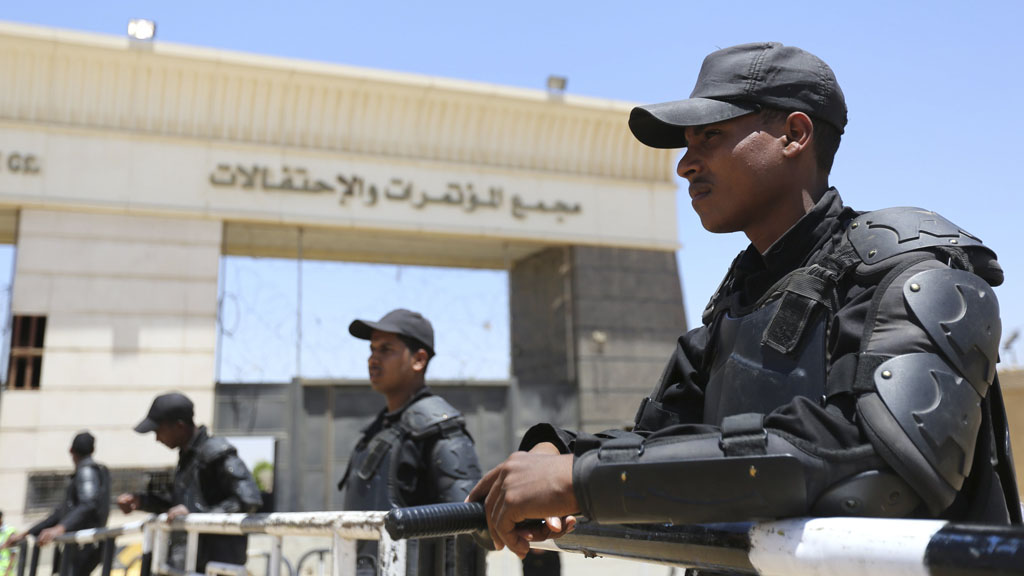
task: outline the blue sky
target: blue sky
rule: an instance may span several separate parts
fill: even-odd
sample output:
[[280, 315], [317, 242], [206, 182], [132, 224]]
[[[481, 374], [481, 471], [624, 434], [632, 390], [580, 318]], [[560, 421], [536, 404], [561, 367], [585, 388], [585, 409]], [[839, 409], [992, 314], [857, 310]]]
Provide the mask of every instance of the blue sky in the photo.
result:
[[[1017, 103], [1024, 89], [1019, 58], [1024, 52], [1024, 2], [791, 2], [682, 1], [584, 2], [523, 0], [510, 3], [466, 2], [330, 2], [292, 1], [58, 2], [4, 2], [0, 19], [120, 35], [131, 17], [153, 18], [158, 24], [157, 40], [540, 89], [549, 73], [567, 76], [569, 93], [645, 103], [682, 98], [689, 93], [703, 56], [717, 48], [748, 41], [774, 40], [803, 47], [821, 56], [836, 72], [850, 108], [850, 122], [831, 177], [849, 205], [864, 210], [896, 205], [919, 206], [938, 211], [997, 250], [1008, 280], [997, 292], [1002, 308], [1003, 336], [1024, 328], [1024, 261], [1020, 220], [1024, 213], [1020, 169], [1024, 126]], [[734, 255], [747, 244], [741, 235], [713, 236], [702, 229], [683, 194], [679, 203], [680, 262], [686, 307], [692, 325]], [[1002, 355], [1004, 363], [1024, 364], [1024, 338]], [[504, 328], [480, 314], [471, 321], [496, 333]]]

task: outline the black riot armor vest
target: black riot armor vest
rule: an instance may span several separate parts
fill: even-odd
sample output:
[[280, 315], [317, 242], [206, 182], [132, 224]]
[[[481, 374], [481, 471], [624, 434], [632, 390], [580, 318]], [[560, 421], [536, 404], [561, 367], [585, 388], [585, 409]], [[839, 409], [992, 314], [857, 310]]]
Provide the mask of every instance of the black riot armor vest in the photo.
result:
[[[337, 487], [345, 491], [343, 502], [345, 510], [389, 510], [396, 507], [422, 504], [426, 502], [406, 502], [400, 489], [397, 477], [402, 444], [410, 439], [424, 440], [451, 430], [464, 428], [464, 419], [460, 412], [439, 396], [429, 395], [416, 400], [403, 411], [399, 419], [370, 438], [362, 438], [351, 454], [347, 470]], [[444, 573], [444, 567], [435, 565], [438, 559], [443, 560], [445, 552], [439, 551], [447, 546], [449, 552], [454, 548], [444, 539], [407, 540], [407, 576]], [[376, 541], [360, 540], [357, 544], [357, 576], [374, 576], [378, 571], [377, 565], [378, 545]]]
[[394, 487], [392, 473], [395, 468], [393, 461], [398, 455], [398, 448], [407, 432], [397, 422], [396, 425], [382, 431], [364, 444], [360, 442], [352, 453], [344, 481], [345, 486], [344, 505], [345, 510], [389, 510], [393, 507], [405, 506], [400, 494]]
[[763, 337], [772, 319], [778, 312], [781, 300], [776, 300], [743, 316], [734, 317], [727, 311], [718, 316], [714, 342], [714, 356], [704, 399], [704, 423], [720, 426], [723, 418], [737, 414], [754, 413], [765, 414], [790, 401], [796, 396], [803, 396], [816, 401], [823, 396], [826, 378], [825, 351], [826, 314], [817, 314], [791, 354], [785, 354], [762, 344]]

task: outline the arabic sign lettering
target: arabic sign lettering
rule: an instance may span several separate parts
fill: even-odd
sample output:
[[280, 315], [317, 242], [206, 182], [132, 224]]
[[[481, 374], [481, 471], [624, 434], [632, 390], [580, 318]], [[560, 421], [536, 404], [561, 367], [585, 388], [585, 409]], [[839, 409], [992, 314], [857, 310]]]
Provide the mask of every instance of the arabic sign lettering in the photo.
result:
[[[390, 202], [408, 202], [415, 210], [434, 205], [457, 207], [468, 213], [481, 209], [500, 210], [505, 204], [505, 192], [500, 186], [488, 186], [485, 193], [477, 191], [473, 183], [448, 182], [443, 193], [437, 194], [416, 186], [413, 180], [392, 178], [384, 184], [368, 180], [361, 175], [338, 173], [332, 181], [311, 177], [306, 169], [286, 166], [276, 173], [267, 166], [220, 163], [209, 176], [209, 183], [215, 187], [276, 192], [293, 192], [313, 194], [337, 194], [339, 204], [373, 206], [382, 200]], [[578, 214], [582, 211], [581, 204], [562, 201], [551, 202], [525, 202], [519, 194], [512, 195], [508, 205], [511, 215], [518, 219], [526, 218], [529, 213], [555, 213], [559, 222], [566, 215]]]
[[7, 172], [19, 174], [38, 174], [41, 170], [41, 162], [36, 155], [17, 152], [13, 152], [4, 154], [0, 152], [0, 167], [5, 168]]

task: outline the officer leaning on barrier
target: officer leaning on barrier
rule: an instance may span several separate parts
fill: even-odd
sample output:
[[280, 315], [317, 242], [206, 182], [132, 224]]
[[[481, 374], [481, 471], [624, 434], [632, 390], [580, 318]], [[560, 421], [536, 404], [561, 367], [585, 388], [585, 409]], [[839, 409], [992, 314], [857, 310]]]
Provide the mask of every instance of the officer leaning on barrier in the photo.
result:
[[[356, 319], [348, 329], [353, 336], [370, 341], [369, 374], [372, 388], [386, 398], [386, 406], [366, 428], [351, 454], [347, 470], [337, 487], [344, 490], [345, 510], [388, 510], [395, 507], [463, 501], [481, 475], [472, 439], [465, 428], [464, 419], [457, 409], [425, 386], [425, 373], [430, 360], [434, 355], [434, 335], [431, 323], [419, 313], [397, 308], [376, 322]], [[451, 574], [457, 568], [458, 574], [471, 574], [485, 567], [476, 547], [467, 536], [408, 542], [408, 574]], [[367, 576], [376, 574], [377, 546], [376, 541], [359, 541], [357, 545], [358, 575]]]
[[[827, 178], [848, 117], [844, 96], [829, 65], [803, 50], [770, 42], [720, 49], [706, 57], [690, 99], [634, 108], [628, 124], [638, 141], [655, 148], [686, 148], [677, 170], [688, 182], [692, 206], [706, 229], [715, 233], [743, 231], [752, 244], [736, 258], [703, 314], [703, 325], [678, 338], [676, 351], [652, 394], [640, 404], [633, 431], [580, 435], [542, 424], [528, 431], [518, 452], [486, 475], [469, 498], [484, 501], [494, 542], [523, 556], [530, 541], [563, 531], [578, 512], [605, 523], [653, 522], [702, 523], [807, 515], [940, 518], [1001, 524], [1022, 522], [996, 368], [1001, 325], [995, 292], [1004, 275], [991, 248], [939, 214], [916, 208], [893, 208], [861, 213], [846, 206]], [[547, 527], [517, 530], [519, 521], [548, 518]]]
[[[40, 544], [47, 544], [67, 532], [106, 526], [111, 504], [110, 475], [106, 467], [91, 458], [95, 448], [95, 438], [86, 430], [74, 436], [69, 452], [75, 467], [63, 501], [49, 516], [32, 527], [28, 531], [16, 534], [6, 540], [4, 548], [20, 543], [28, 534], [35, 536]], [[101, 558], [101, 548], [94, 544], [87, 544], [80, 546], [67, 546], [63, 553], [72, 555], [70, 565], [72, 572], [71, 576], [86, 576], [98, 565]]]
[[[155, 432], [156, 440], [169, 448], [179, 450], [179, 459], [170, 493], [149, 490], [143, 493], [121, 494], [116, 501], [125, 514], [137, 509], [157, 513], [166, 512], [169, 520], [192, 513], [254, 513], [261, 505], [261, 495], [252, 475], [231, 444], [223, 438], [211, 436], [205, 426], [196, 426], [194, 422], [194, 407], [190, 399], [180, 393], [169, 393], [156, 397], [145, 419], [134, 428], [139, 433]], [[200, 535], [196, 571], [203, 573], [208, 560], [240, 565], [246, 564], [247, 536], [240, 536], [204, 534]], [[185, 533], [173, 533], [171, 541], [170, 560], [173, 567], [184, 568], [186, 548]]]

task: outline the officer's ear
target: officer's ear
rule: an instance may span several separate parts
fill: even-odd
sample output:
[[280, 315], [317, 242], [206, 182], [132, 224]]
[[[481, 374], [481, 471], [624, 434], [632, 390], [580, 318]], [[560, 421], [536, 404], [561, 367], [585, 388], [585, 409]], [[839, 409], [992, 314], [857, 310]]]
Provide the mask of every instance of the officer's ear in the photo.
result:
[[429, 361], [429, 353], [423, 348], [418, 348], [412, 355], [412, 368], [418, 372], [424, 372]]
[[813, 139], [814, 128], [813, 123], [809, 116], [802, 112], [792, 112], [787, 116], [784, 128], [784, 143], [783, 154], [788, 158], [795, 158], [804, 153], [810, 153], [810, 146]]

